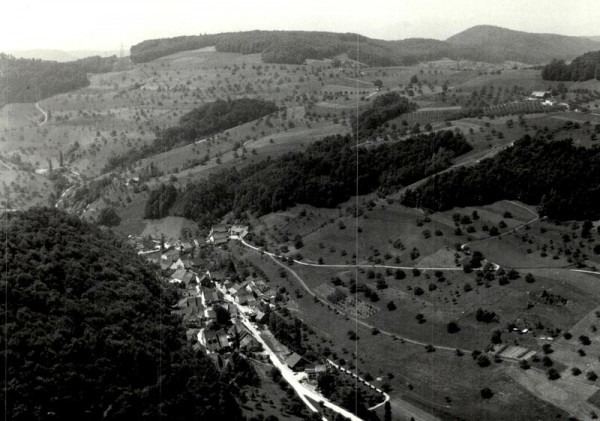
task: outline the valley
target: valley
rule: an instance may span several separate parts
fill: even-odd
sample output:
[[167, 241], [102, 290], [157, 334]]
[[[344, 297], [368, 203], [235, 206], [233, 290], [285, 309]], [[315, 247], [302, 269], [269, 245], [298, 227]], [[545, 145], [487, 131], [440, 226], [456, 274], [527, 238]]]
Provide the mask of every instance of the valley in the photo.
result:
[[[132, 47], [130, 56], [111, 59], [103, 71], [86, 72], [88, 84], [27, 102], [10, 102], [0, 108], [0, 164], [3, 230], [18, 233], [41, 250], [49, 244], [18, 228], [20, 223], [37, 226], [47, 213], [67, 231], [85, 237], [87, 228], [108, 243], [122, 241], [136, 263], [117, 265], [129, 284], [138, 281], [131, 266], [157, 275], [142, 294], [157, 302], [173, 336], [174, 349], [153, 351], [144, 364], [185, 344], [206, 362], [223, 398], [240, 405], [235, 419], [469, 420], [596, 419], [600, 413], [600, 332], [600, 159], [600, 87], [597, 76], [587, 80], [543, 79], [556, 65], [551, 59], [572, 60], [582, 73], [587, 59], [575, 59], [600, 44], [590, 39], [533, 34], [480, 25], [444, 41], [426, 40], [383, 41], [364, 37], [364, 56], [347, 49], [356, 38], [348, 34], [257, 31], [148, 40]], [[165, 376], [177, 376], [177, 367], [195, 367], [192, 357], [174, 356]], [[41, 254], [12, 239], [5, 253]], [[18, 266], [11, 282], [33, 289], [33, 275], [20, 277]], [[74, 286], [54, 285], [51, 294], [72, 294]], [[205, 391], [206, 378], [179, 387]], [[112, 269], [94, 267], [96, 272], [111, 281]], [[48, 262], [43, 274], [57, 283]], [[218, 409], [193, 412], [217, 417]], [[177, 414], [175, 399], [169, 396], [172, 414]], [[504, 39], [516, 39], [510, 52]]]

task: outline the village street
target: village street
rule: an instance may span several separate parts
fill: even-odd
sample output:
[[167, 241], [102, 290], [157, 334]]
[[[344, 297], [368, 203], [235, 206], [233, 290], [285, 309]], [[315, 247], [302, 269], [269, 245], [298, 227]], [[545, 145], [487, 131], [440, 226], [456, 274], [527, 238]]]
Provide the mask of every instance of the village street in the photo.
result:
[[[217, 287], [224, 295], [224, 299], [229, 302], [234, 304], [238, 309], [240, 319], [246, 328], [250, 331], [253, 336], [262, 346], [269, 356], [274, 366], [279, 369], [283, 377], [294, 390], [307, 407], [314, 412], [318, 412], [317, 408], [306, 398], [309, 398], [317, 402], [323, 402], [324, 406], [353, 421], [360, 421], [362, 420], [350, 412], [334, 404], [317, 392], [312, 390], [305, 385], [301, 383], [296, 373], [280, 360], [276, 353], [272, 350], [262, 337], [259, 330], [253, 323], [249, 321], [244, 312], [248, 310], [234, 301], [232, 296], [228, 294], [226, 290], [221, 287]], [[326, 417], [322, 419], [326, 421]]]

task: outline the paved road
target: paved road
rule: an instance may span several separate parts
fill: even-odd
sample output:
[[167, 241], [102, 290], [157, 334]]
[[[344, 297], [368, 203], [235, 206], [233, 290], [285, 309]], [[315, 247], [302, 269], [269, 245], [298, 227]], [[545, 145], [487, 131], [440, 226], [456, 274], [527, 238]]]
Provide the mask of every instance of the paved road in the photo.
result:
[[[404, 400], [397, 398], [391, 398], [390, 404], [397, 414], [402, 414], [407, 417], [412, 417], [416, 420], [431, 421], [435, 421], [439, 419]], [[282, 263], [271, 253], [262, 251], [258, 248], [249, 244], [241, 239], [241, 243], [254, 250], [263, 253], [271, 258], [277, 264], [288, 271], [302, 286], [309, 294], [325, 304], [329, 306], [329, 303], [317, 296], [301, 277], [290, 267]], [[405, 342], [424, 347], [429, 344], [404, 337], [394, 333], [383, 330], [379, 330], [381, 334], [397, 338]], [[369, 324], [352, 316], [351, 314], [345, 313], [348, 318], [358, 324], [370, 329], [376, 328]], [[456, 348], [437, 345], [432, 345], [437, 349], [455, 352]], [[461, 349], [461, 352], [470, 354], [473, 351]]]
[[[294, 262], [300, 265], [325, 268], [382, 268], [410, 270], [416, 268], [420, 270], [438, 270], [463, 271], [462, 267], [427, 267], [405, 266], [386, 265], [370, 264], [322, 264], [314, 263], [293, 259]], [[263, 250], [246, 242], [245, 240], [241, 239], [241, 243], [250, 248], [276, 259], [278, 255]], [[287, 270], [288, 266], [283, 265]], [[277, 260], [278, 263], [281, 263]]]
[[[308, 398], [318, 402], [323, 402], [324, 406], [353, 421], [362, 421], [361, 419], [345, 409], [331, 402], [317, 392], [310, 389], [299, 381], [294, 372], [284, 363], [279, 359], [277, 355], [262, 338], [259, 331], [246, 317], [244, 313], [244, 309], [228, 294], [224, 291], [222, 291], [226, 300], [234, 304], [238, 308], [238, 312], [242, 322], [251, 333], [256, 340], [261, 344], [269, 356], [274, 366], [280, 370], [282, 376], [295, 391], [300, 398], [309, 409], [314, 412], [318, 412], [318, 410]], [[326, 421], [326, 417], [322, 419]]]

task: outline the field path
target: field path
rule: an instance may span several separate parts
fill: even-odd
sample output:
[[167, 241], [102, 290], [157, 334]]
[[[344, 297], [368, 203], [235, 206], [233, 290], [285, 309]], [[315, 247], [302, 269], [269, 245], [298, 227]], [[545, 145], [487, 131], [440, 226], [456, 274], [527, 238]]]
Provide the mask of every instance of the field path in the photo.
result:
[[515, 227], [507, 231], [495, 236], [491, 236], [484, 238], [465, 243], [461, 245], [461, 250], [464, 250], [467, 246], [472, 244], [499, 238], [515, 232], [519, 229], [525, 226], [532, 224], [540, 219], [539, 215], [531, 209], [525, 206], [519, 204], [513, 201], [506, 200], [513, 205], [526, 210], [535, 216], [534, 218]]
[[44, 121], [38, 124], [38, 126], [42, 126], [46, 124], [48, 119], [48, 114], [40, 107], [39, 103], [35, 103], [36, 108], [44, 115]]
[[[240, 239], [241, 243], [255, 251], [257, 251], [270, 257], [276, 264], [290, 272], [293, 276], [311, 296], [328, 305], [330, 304], [318, 296], [306, 283], [295, 270], [279, 261], [274, 253], [267, 252], [249, 244], [243, 240]], [[404, 342], [424, 347], [430, 345], [437, 349], [455, 352], [458, 348], [431, 344], [404, 337], [395, 333], [382, 330], [380, 330], [380, 333], [392, 337], [396, 337]], [[355, 322], [369, 329], [374, 329], [375, 326], [358, 319], [351, 315], [346, 313], [349, 318]], [[464, 353], [471, 353], [473, 350], [458, 349]], [[311, 264], [305, 264], [308, 266], [322, 267], [325, 265]], [[341, 265], [338, 267], [356, 267], [356, 265]], [[372, 267], [370, 264], [364, 267]], [[455, 269], [462, 270], [462, 268], [452, 268]], [[294, 260], [295, 263], [301, 263], [295, 260]], [[429, 269], [427, 268], [418, 268], [423, 269]]]
[[[414, 405], [397, 397], [390, 398], [390, 405], [396, 414], [402, 414], [406, 417], [421, 421], [436, 421], [439, 419]], [[298, 281], [308, 294], [326, 305], [330, 304], [318, 296], [316, 294], [297, 273], [296, 271], [280, 262], [273, 253], [269, 253], [249, 244], [243, 240], [240, 240], [241, 243], [253, 250], [264, 254], [270, 257], [275, 263], [289, 272]], [[391, 337], [395, 337], [404, 342], [425, 347], [429, 344], [403, 337], [394, 333], [383, 330], [380, 330], [380, 333]], [[374, 326], [356, 318], [350, 314], [345, 313], [351, 320], [360, 325], [373, 330]], [[449, 347], [438, 345], [431, 345], [437, 349], [455, 352], [456, 348]], [[461, 350], [462, 352], [470, 354], [472, 350]]]

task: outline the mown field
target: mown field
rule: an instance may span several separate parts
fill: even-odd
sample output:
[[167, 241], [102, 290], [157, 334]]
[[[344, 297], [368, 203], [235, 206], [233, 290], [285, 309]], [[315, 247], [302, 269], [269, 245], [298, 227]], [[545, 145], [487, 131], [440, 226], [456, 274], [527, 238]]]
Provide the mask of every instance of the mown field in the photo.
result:
[[[301, 255], [303, 260], [317, 266], [294, 264], [290, 266], [327, 305], [315, 302], [288, 273], [277, 267], [272, 268], [272, 276], [305, 296], [297, 300], [298, 312], [316, 328], [328, 333], [335, 344], [346, 335], [347, 351], [354, 349], [370, 358], [358, 366], [368, 373], [373, 358], [391, 338], [355, 322], [352, 317], [380, 330], [426, 344], [482, 351], [492, 346], [495, 335], [501, 344], [517, 345], [537, 352], [532, 370], [522, 370], [514, 362], [491, 363], [499, 377], [528, 398], [544, 400], [582, 418], [589, 417], [593, 407], [585, 401], [598, 389], [597, 381], [588, 379], [588, 373], [600, 373], [600, 365], [594, 349], [600, 339], [596, 330], [599, 318], [600, 276], [572, 271], [580, 260], [589, 267], [600, 267], [600, 256], [593, 250], [600, 242], [600, 235], [594, 227], [589, 234], [582, 233], [582, 222], [557, 223], [538, 219], [534, 209], [517, 202], [500, 202], [486, 206], [460, 209], [428, 215], [371, 196], [359, 198], [359, 219], [353, 219], [353, 200], [332, 210], [301, 206], [254, 221], [255, 230], [271, 250], [287, 256]], [[466, 243], [471, 251], [480, 251], [488, 259], [501, 265], [506, 272], [514, 267], [520, 275], [502, 282], [499, 273], [490, 276], [462, 271], [426, 269], [440, 267], [455, 268], [466, 256], [458, 246]], [[438, 401], [441, 392], [429, 385], [423, 394], [439, 405], [435, 411], [451, 411], [452, 406]], [[495, 313], [493, 322], [478, 321], [478, 309]], [[402, 370], [409, 383], [416, 381], [410, 374], [418, 363], [407, 363]], [[272, 260], [248, 253], [262, 267], [273, 267]], [[445, 392], [463, 387], [445, 378]], [[561, 378], [550, 381], [545, 372], [554, 367]], [[451, 351], [438, 350], [419, 358], [432, 358]], [[348, 287], [355, 281], [367, 287], [367, 294], [361, 286], [357, 292]], [[359, 341], [348, 340], [348, 330], [358, 331]], [[397, 357], [399, 350], [392, 346], [384, 355]], [[455, 322], [459, 329], [451, 334], [448, 330], [448, 322]], [[408, 393], [409, 397], [422, 404], [428, 400]], [[399, 277], [394, 266], [407, 266]], [[528, 330], [526, 335], [513, 331], [511, 327]], [[500, 410], [489, 419], [504, 419]], [[490, 235], [490, 227], [498, 227], [498, 235]], [[465, 357], [475, 367], [484, 371], [469, 357]], [[350, 265], [346, 267], [327, 267], [328, 264]], [[299, 235], [303, 246], [294, 247]], [[353, 267], [355, 255], [361, 268]], [[406, 343], [405, 348], [424, 348]], [[584, 345], [582, 335], [591, 341]], [[583, 374], [572, 374], [575, 367]], [[384, 265], [390, 268], [377, 268], [372, 265]]]
[[[487, 367], [481, 367], [468, 355], [458, 356], [452, 351], [439, 350], [428, 353], [423, 346], [415, 345], [381, 334], [373, 334], [372, 330], [361, 325], [305, 295], [295, 299], [299, 309], [292, 312], [322, 335], [326, 339], [317, 339], [322, 350], [324, 345], [329, 347], [334, 359], [343, 360], [346, 366], [362, 374], [374, 377], [373, 384], [383, 387], [389, 387], [392, 399], [405, 400], [445, 419], [459, 418], [470, 419], [509, 419], [507, 412], [518, 413], [525, 417], [549, 419], [559, 416], [565, 417], [567, 413], [548, 404], [532, 394], [505, 372], [513, 363], [505, 362], [493, 362]], [[273, 279], [279, 279], [276, 283], [286, 285], [291, 294], [299, 286], [291, 276], [280, 277], [280, 268], [269, 258], [253, 253], [249, 253], [244, 256], [261, 268]], [[421, 328], [432, 341], [439, 336], [428, 320]], [[489, 400], [482, 400], [478, 392], [485, 387], [491, 387], [495, 396]], [[358, 340], [349, 339], [348, 331], [357, 332]], [[398, 315], [397, 320], [408, 324], [413, 322]], [[302, 278], [315, 283], [314, 274]], [[301, 273], [300, 265], [292, 265], [293, 269]]]

